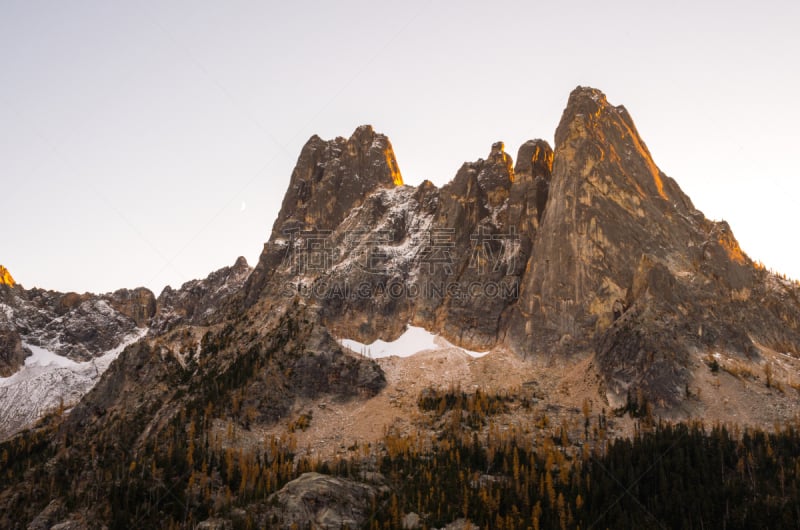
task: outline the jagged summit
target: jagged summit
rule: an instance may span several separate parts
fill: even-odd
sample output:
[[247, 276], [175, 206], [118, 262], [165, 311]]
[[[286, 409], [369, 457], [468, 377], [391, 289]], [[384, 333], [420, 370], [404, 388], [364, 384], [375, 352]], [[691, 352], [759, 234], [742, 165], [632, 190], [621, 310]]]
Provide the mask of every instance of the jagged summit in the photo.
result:
[[303, 148], [291, 177], [289, 187], [273, 230], [282, 228], [286, 223], [293, 222], [299, 225], [313, 225], [320, 228], [336, 226], [351, 209], [357, 206], [370, 193], [377, 189], [403, 185], [403, 180], [391, 144], [386, 136], [376, 133], [370, 125], [362, 125], [356, 129], [349, 139], [338, 137], [327, 142], [316, 136], [312, 136]]
[[247, 260], [244, 256], [239, 256], [235, 262], [234, 264], [234, 268], [240, 268], [249, 267]]
[[7, 285], [12, 287], [16, 284], [8, 269], [1, 265], [0, 266], [0, 285]]
[[[555, 134], [556, 147], [569, 151], [580, 146], [583, 150], [578, 156], [587, 163], [587, 167], [581, 169], [577, 174], [588, 173], [596, 163], [605, 162], [605, 166], [597, 169], [608, 169], [614, 166], [619, 167], [624, 164], [625, 173], [621, 175], [631, 179], [635, 184], [640, 195], [657, 196], [667, 201], [684, 203], [687, 199], [674, 182], [666, 177], [656, 166], [649, 151], [640, 136], [627, 110], [622, 106], [614, 106], [608, 103], [606, 96], [599, 90], [586, 87], [577, 87], [571, 94]], [[605, 154], [609, 155], [607, 159], [600, 158]], [[693, 209], [690, 202], [686, 209]]]
[[[797, 323], [785, 326], [762, 314], [756, 304], [737, 305], [744, 293], [770, 295], [761, 274], [739, 247], [727, 224], [708, 221], [672, 179], [659, 170], [626, 109], [611, 105], [600, 90], [580, 86], [571, 93], [556, 132], [554, 150], [545, 140], [530, 140], [520, 146], [515, 167], [502, 142], [494, 142], [487, 158], [464, 163], [450, 182], [439, 188], [427, 182], [414, 189], [397, 187], [389, 140], [364, 126], [350, 137], [324, 142], [315, 136], [304, 146], [271, 239], [248, 283], [248, 302], [295, 292], [298, 264], [286, 260], [292, 252], [313, 243], [288, 237], [303, 230], [325, 232], [323, 267], [302, 270], [303, 284], [332, 285], [344, 292], [350, 284], [368, 285], [367, 293], [380, 293], [392, 282], [398, 285], [398, 296], [311, 297], [327, 327], [358, 340], [393, 339], [407, 323], [426, 327], [465, 347], [476, 350], [504, 345], [524, 357], [598, 351], [598, 361], [611, 380], [617, 380], [619, 360], [635, 349], [635, 359], [649, 358], [646, 349], [671, 351], [666, 369], [654, 369], [656, 362], [620, 377], [626, 383], [612, 388], [641, 387], [666, 402], [677, 400], [693, 352], [719, 347], [754, 355], [753, 339], [772, 346], [800, 341]], [[703, 333], [679, 334], [676, 340], [665, 338], [670, 325], [689, 330], [696, 319], [704, 319]], [[752, 313], [746, 326], [737, 323], [742, 312]], [[668, 289], [684, 295], [647, 296]], [[661, 315], [644, 323], [642, 314]], [[677, 305], [663, 305], [676, 296], [681, 299]], [[624, 324], [634, 322], [636, 334]]]
[[376, 133], [370, 125], [362, 125], [355, 130], [348, 140], [340, 136], [328, 142], [315, 135], [310, 138], [302, 149], [290, 179], [290, 183], [267, 245], [247, 284], [247, 299], [250, 304], [255, 302], [276, 266], [282, 259], [283, 250], [276, 251], [271, 244], [292, 238], [294, 234], [309, 230], [324, 231], [334, 229], [373, 192], [404, 185], [390, 140], [385, 135]]

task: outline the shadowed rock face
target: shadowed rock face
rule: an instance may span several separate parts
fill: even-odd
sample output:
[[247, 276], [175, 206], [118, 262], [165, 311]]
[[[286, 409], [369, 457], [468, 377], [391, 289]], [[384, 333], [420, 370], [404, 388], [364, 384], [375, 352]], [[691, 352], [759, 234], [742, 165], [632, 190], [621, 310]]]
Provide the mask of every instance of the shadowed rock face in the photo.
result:
[[0, 377], [7, 377], [11, 375], [22, 365], [27, 354], [23, 349], [20, 335], [15, 329], [4, 322], [0, 327]]
[[[304, 224], [309, 233], [297, 232], [289, 240], [276, 228], [248, 285], [248, 298], [259, 288], [262, 299], [306, 297], [315, 302], [323, 321], [332, 331], [363, 340], [394, 339], [410, 321], [435, 330], [473, 348], [485, 348], [498, 343], [501, 314], [514, 298], [531, 240], [519, 235], [536, 229], [518, 215], [527, 205], [516, 201], [515, 190], [522, 189], [515, 179], [512, 161], [500, 141], [492, 146], [488, 158], [462, 165], [453, 181], [439, 189], [427, 181], [415, 188], [394, 184], [387, 166], [376, 182], [393, 184], [388, 188], [381, 185], [359, 202], [339, 225], [322, 224], [322, 230]], [[488, 282], [505, 290], [503, 296], [482, 292], [481, 285]], [[296, 218], [299, 214], [283, 210], [278, 220]]]
[[515, 214], [537, 228], [541, 220], [547, 200], [552, 173], [553, 157], [553, 150], [547, 142], [539, 139], [526, 141], [519, 149], [515, 169], [515, 188], [513, 195], [517, 202], [525, 206]]
[[161, 334], [181, 324], [204, 325], [224, 318], [227, 300], [240, 290], [249, 276], [252, 270], [244, 257], [239, 257], [233, 266], [224, 267], [210, 274], [205, 279], [186, 282], [178, 290], [167, 286], [158, 297], [155, 314], [150, 322], [150, 335]]
[[17, 283], [13, 288], [6, 285], [0, 286], [0, 329], [7, 339], [5, 348], [0, 347], [0, 358], [15, 359], [13, 363], [7, 365], [7, 376], [14, 372], [20, 367], [27, 351], [20, 358], [15, 336], [28, 344], [35, 345], [77, 361], [86, 361], [118, 346], [129, 336], [140, 328], [146, 327], [155, 311], [155, 298], [149, 290], [142, 288], [131, 290], [124, 289], [100, 295], [88, 293], [63, 293], [35, 288], [27, 290]]

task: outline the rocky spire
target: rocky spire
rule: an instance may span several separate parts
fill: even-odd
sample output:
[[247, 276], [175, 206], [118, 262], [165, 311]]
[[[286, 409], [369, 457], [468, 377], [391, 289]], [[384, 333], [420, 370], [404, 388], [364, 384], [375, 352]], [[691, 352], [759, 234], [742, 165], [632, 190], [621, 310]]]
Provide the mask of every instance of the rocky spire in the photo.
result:
[[[624, 106], [612, 106], [601, 91], [580, 86], [572, 92], [555, 135], [556, 144], [547, 199], [518, 299], [508, 325], [508, 336], [515, 349], [526, 354], [596, 350], [600, 367], [609, 381], [627, 381], [655, 398], [669, 402], [680, 398], [675, 389], [683, 388], [692, 350], [723, 346], [750, 356], [755, 351], [750, 336], [764, 335], [763, 342], [776, 343], [773, 335], [767, 338], [761, 328], [797, 337], [797, 328], [767, 324], [757, 306], [739, 306], [734, 302], [756, 289], [757, 272], [734, 238], [727, 224], [708, 221], [672, 179], [658, 169]], [[748, 332], [731, 323], [743, 320], [743, 310], [749, 314]], [[693, 330], [697, 321], [704, 322], [702, 335]]]
[[381, 189], [388, 189], [403, 185], [402, 177], [390, 141], [385, 135], [378, 133], [369, 125], [362, 125], [355, 130], [349, 139], [341, 137], [326, 141], [315, 135], [310, 138], [303, 148], [291, 176], [288, 190], [285, 194], [280, 212], [273, 226], [271, 237], [246, 285], [247, 304], [253, 303], [258, 297], [268, 278], [285, 255], [286, 249], [281, 244], [299, 231], [329, 231], [335, 229], [353, 209], [361, 205], [372, 192]]
[[526, 327], [538, 343], [579, 343], [593, 332], [608, 326], [612, 321], [614, 301], [624, 298], [642, 253], [655, 252], [663, 260], [675, 253], [674, 260], [688, 266], [684, 257], [687, 241], [699, 239], [692, 224], [684, 221], [682, 215], [690, 219], [694, 209], [675, 183], [657, 168], [624, 108], [611, 106], [603, 93], [595, 89], [578, 87], [571, 94], [555, 135], [556, 143], [546, 209], [543, 214], [531, 264], [524, 280], [520, 303], [523, 314], [538, 316], [527, 319]]
[[515, 184], [518, 189], [514, 194], [523, 206], [524, 217], [535, 227], [540, 223], [548, 197], [553, 163], [553, 150], [545, 140], [536, 139], [527, 141], [520, 146], [517, 157], [517, 162], [514, 170], [516, 178]]
[[291, 176], [289, 186], [278, 217], [273, 228], [273, 236], [284, 237], [283, 230], [295, 228], [333, 229], [338, 225], [352, 208], [358, 206], [369, 193], [381, 188], [389, 188], [404, 184], [389, 138], [376, 132], [370, 125], [362, 125], [355, 130], [349, 139], [338, 137], [327, 142], [315, 135], [310, 138], [303, 148]]
[[540, 139], [536, 139], [527, 141], [521, 145], [518, 151], [517, 160], [514, 170], [516, 175], [529, 175], [534, 178], [541, 177], [545, 178], [549, 181], [552, 170], [553, 160], [553, 151], [547, 141]]
[[673, 203], [679, 203], [685, 211], [694, 210], [690, 202], [674, 182], [663, 174], [656, 166], [649, 151], [640, 136], [627, 110], [622, 106], [611, 106], [602, 91], [592, 88], [579, 86], [572, 91], [555, 134], [556, 151], [561, 150], [561, 161], [579, 160], [585, 164], [580, 168], [571, 168], [584, 177], [601, 174], [605, 170], [613, 169], [624, 170], [619, 177], [627, 181], [627, 185], [635, 188], [636, 196], [658, 198]]

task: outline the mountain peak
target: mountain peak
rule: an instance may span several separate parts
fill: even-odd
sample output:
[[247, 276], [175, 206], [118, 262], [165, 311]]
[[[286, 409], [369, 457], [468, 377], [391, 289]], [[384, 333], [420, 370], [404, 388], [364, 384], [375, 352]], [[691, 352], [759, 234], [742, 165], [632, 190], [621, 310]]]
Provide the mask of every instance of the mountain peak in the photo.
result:
[[379, 151], [383, 156], [383, 161], [394, 186], [398, 186], [403, 185], [403, 181], [390, 140], [384, 135], [376, 132], [370, 124], [365, 124], [356, 128], [348, 141], [348, 145], [360, 146], [360, 150], [356, 150], [356, 155], [359, 151], [363, 154], [372, 151]]
[[326, 141], [315, 135], [310, 138], [303, 148], [291, 176], [289, 187], [273, 230], [284, 230], [287, 222], [297, 225], [322, 229], [335, 227], [353, 207], [358, 205], [370, 192], [383, 188], [389, 188], [404, 184], [390, 141], [385, 135], [378, 133], [369, 125], [358, 126], [348, 140], [341, 137]]
[[577, 104], [580, 102], [586, 102], [590, 101], [599, 106], [609, 105], [605, 94], [601, 90], [591, 87], [578, 85], [570, 94], [568, 101], [568, 106]]
[[[656, 198], [671, 202], [680, 202], [688, 204], [685, 197], [676, 184], [669, 179], [659, 170], [626, 109], [622, 106], [614, 106], [609, 103], [604, 93], [594, 88], [580, 86], [572, 91], [555, 134], [556, 159], [577, 159], [585, 162], [584, 166], [569, 173], [585, 179], [594, 176], [613, 175], [620, 185], [633, 187], [640, 199]], [[558, 151], [563, 151], [560, 157]]]
[[[310, 138], [302, 149], [290, 178], [289, 187], [284, 197], [280, 212], [273, 226], [270, 242], [292, 239], [293, 235], [303, 231], [330, 231], [336, 228], [353, 210], [361, 205], [373, 192], [403, 186], [403, 181], [391, 143], [385, 135], [376, 132], [371, 125], [363, 125], [356, 128], [349, 139], [339, 137], [326, 141], [315, 135]], [[248, 301], [253, 303], [274, 267], [283, 260], [284, 250], [271, 248], [268, 243], [247, 283]]]
[[4, 266], [0, 265], [0, 285], [8, 285], [13, 287], [16, 283], [8, 270]]

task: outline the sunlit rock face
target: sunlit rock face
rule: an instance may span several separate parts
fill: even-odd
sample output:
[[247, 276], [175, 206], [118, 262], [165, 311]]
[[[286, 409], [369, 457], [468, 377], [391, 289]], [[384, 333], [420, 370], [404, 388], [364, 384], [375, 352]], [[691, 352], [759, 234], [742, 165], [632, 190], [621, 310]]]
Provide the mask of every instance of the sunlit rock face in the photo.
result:
[[625, 108], [612, 106], [599, 90], [579, 87], [571, 94], [555, 136], [556, 144], [546, 205], [532, 249], [517, 303], [509, 313], [506, 342], [522, 355], [545, 355], [596, 350], [600, 365], [613, 391], [631, 385], [645, 390], [660, 401], [678, 401], [688, 377], [689, 353], [717, 348], [755, 357], [754, 341], [773, 345], [798, 344], [798, 304], [791, 304], [782, 314], [765, 310], [755, 299], [774, 307], [781, 305], [792, 286], [781, 286], [778, 292], [740, 249], [727, 224], [708, 221], [673, 181], [658, 169]]
[[7, 285], [13, 287], [15, 284], [15, 282], [9, 271], [4, 266], [0, 265], [0, 285]]

